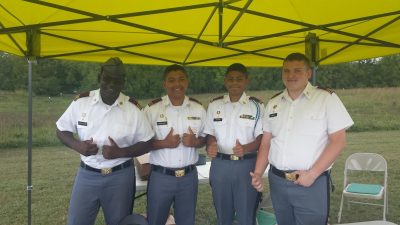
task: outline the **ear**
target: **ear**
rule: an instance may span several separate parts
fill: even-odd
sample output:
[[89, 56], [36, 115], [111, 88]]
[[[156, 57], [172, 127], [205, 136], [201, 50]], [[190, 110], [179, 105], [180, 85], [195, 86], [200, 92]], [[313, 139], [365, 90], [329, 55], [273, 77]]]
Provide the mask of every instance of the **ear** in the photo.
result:
[[311, 78], [313, 73], [313, 69], [311, 68], [310, 67], [307, 71], [308, 79], [310, 79]]

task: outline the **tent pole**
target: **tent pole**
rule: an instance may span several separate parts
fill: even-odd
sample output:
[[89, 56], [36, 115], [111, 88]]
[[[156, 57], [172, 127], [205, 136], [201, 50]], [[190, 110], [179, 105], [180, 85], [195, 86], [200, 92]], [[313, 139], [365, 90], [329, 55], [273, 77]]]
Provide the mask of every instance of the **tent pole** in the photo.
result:
[[27, 182], [28, 206], [28, 225], [31, 225], [32, 221], [31, 222], [32, 215], [31, 210], [32, 212], [32, 188], [33, 190], [32, 181], [32, 71], [33, 63], [36, 62], [36, 56], [39, 56], [41, 46], [40, 43], [40, 31], [35, 29], [31, 29], [26, 32], [26, 43], [27, 47], [26, 58], [28, 62], [28, 150], [27, 148], [28, 154], [28, 178]]
[[315, 33], [308, 33], [305, 38], [305, 54], [309, 59], [311, 61], [312, 71], [313, 69], [312, 79], [312, 83], [315, 87], [317, 80], [317, 72], [319, 56], [319, 39], [316, 35]]
[[28, 197], [28, 225], [31, 225], [31, 216], [32, 218], [31, 211], [31, 202], [32, 182], [32, 60], [28, 59], [29, 68], [28, 77], [28, 183], [27, 187]]
[[316, 84], [317, 78], [317, 67], [315, 63], [316, 62], [312, 62], [313, 66], [312, 70], [313, 68], [312, 83], [315, 87]]

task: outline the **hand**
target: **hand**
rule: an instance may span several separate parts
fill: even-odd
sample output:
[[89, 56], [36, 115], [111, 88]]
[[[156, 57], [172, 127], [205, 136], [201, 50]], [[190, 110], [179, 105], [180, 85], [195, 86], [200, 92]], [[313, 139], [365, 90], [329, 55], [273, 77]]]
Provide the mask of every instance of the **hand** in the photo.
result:
[[89, 139], [91, 140], [87, 140], [79, 142], [78, 148], [78, 152], [83, 155], [85, 156], [96, 155], [98, 151], [98, 148], [96, 144], [94, 143], [93, 142], [93, 138]]
[[299, 175], [298, 179], [293, 183], [306, 187], [310, 187], [315, 181], [318, 176], [318, 175], [313, 174], [311, 171], [307, 170], [308, 171], [301, 170], [299, 171], [295, 171], [296, 174], [300, 174]]
[[218, 145], [216, 141], [212, 141], [211, 143], [207, 145], [206, 150], [209, 157], [214, 158], [216, 157], [218, 150]]
[[102, 154], [105, 159], [113, 159], [122, 157], [120, 155], [121, 152], [119, 147], [114, 140], [110, 137], [108, 137], [109, 140], [111, 145], [103, 145], [103, 149]]
[[182, 142], [184, 146], [189, 147], [195, 147], [196, 145], [196, 137], [191, 128], [189, 127], [188, 129], [189, 133], [184, 133], [182, 137]]
[[243, 144], [242, 146], [237, 138], [236, 140], [236, 144], [234, 148], [233, 149], [234, 156], [235, 155], [239, 157], [242, 157], [244, 155], [245, 151], [244, 146], [243, 148]]
[[257, 173], [250, 172], [250, 174], [252, 178], [252, 185], [258, 192], [262, 192], [263, 190], [263, 182], [261, 176], [261, 174]]
[[164, 140], [165, 144], [166, 142], [166, 147], [169, 148], [174, 148], [178, 147], [180, 142], [181, 142], [179, 134], [173, 135], [173, 129], [172, 126], [170, 131]]

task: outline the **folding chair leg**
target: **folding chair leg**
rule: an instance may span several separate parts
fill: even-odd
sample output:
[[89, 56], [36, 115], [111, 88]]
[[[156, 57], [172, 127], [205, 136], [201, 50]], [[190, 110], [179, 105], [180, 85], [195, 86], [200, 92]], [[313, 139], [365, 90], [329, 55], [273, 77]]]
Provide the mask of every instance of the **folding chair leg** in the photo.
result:
[[338, 223], [340, 223], [341, 219], [343, 204], [344, 198], [343, 193], [341, 199], [340, 207], [338, 215]]

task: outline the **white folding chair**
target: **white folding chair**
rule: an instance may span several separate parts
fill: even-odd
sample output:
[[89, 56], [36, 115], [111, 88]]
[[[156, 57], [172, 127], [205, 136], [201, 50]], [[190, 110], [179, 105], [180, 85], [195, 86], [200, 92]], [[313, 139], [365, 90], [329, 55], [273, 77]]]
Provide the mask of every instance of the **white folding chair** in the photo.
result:
[[[386, 215], [388, 211], [387, 182], [387, 162], [381, 155], [373, 153], [354, 153], [348, 157], [345, 163], [343, 189], [338, 217], [338, 223], [340, 223], [342, 214], [344, 200], [346, 199], [347, 203], [352, 203], [383, 206], [383, 220], [386, 221]], [[364, 176], [349, 176], [355, 171], [369, 173]], [[374, 203], [374, 200], [380, 200], [380, 203]], [[382, 175], [379, 180], [376, 175]], [[383, 198], [383, 205], [381, 203]], [[366, 201], [365, 199], [370, 199]]]

